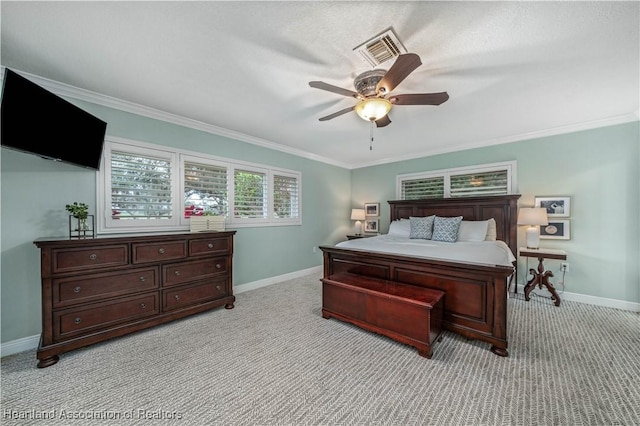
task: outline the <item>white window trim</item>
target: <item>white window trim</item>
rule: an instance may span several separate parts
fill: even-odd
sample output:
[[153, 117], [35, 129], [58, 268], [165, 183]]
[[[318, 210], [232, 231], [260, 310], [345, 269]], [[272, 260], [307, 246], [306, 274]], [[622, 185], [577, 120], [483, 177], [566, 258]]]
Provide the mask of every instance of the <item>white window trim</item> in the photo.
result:
[[517, 192], [517, 160], [502, 162], [471, 166], [467, 166], [455, 168], [443, 169], [426, 172], [420, 172], [396, 175], [396, 199], [400, 199], [402, 195], [402, 185], [403, 181], [410, 180], [422, 179], [440, 177], [444, 177], [444, 198], [450, 198], [450, 179], [451, 175], [480, 173], [505, 170], [508, 171], [507, 176], [508, 180], [507, 185], [507, 194], [513, 194]]
[[[102, 169], [96, 173], [96, 230], [98, 234], [114, 234], [144, 232], [182, 232], [189, 231], [189, 221], [184, 218], [183, 203], [184, 185], [183, 181], [184, 167], [184, 160], [227, 167], [229, 207], [225, 223], [230, 228], [285, 226], [302, 225], [302, 173], [298, 171], [224, 158], [212, 155], [107, 135], [105, 141], [102, 159]], [[162, 224], [140, 221], [118, 222], [119, 227], [114, 227], [114, 221], [111, 217], [111, 185], [110, 181], [111, 173], [111, 150], [128, 152], [164, 158], [171, 158], [175, 168], [172, 172], [172, 199], [177, 212], [172, 219], [165, 219]], [[268, 183], [268, 207], [267, 218], [238, 218], [234, 220], [233, 215], [233, 193], [234, 189], [233, 178], [235, 169], [242, 169], [252, 171], [266, 172]], [[298, 178], [298, 218], [273, 218], [273, 178], [274, 174]], [[109, 182], [104, 181], [108, 178]]]
[[[96, 207], [97, 217], [97, 233], [154, 232], [179, 229], [179, 216], [182, 211], [174, 212], [173, 217], [169, 219], [142, 221], [118, 221], [117, 226], [111, 214], [111, 182], [106, 182], [106, 178], [111, 176], [111, 152], [121, 150], [129, 153], [152, 156], [169, 160], [174, 165], [178, 165], [178, 155], [170, 150], [166, 150], [159, 146], [135, 143], [126, 140], [107, 137], [104, 145], [101, 170], [97, 174]], [[183, 197], [178, 192], [178, 175], [179, 171], [176, 167], [172, 172], [171, 179], [171, 197], [174, 204]]]

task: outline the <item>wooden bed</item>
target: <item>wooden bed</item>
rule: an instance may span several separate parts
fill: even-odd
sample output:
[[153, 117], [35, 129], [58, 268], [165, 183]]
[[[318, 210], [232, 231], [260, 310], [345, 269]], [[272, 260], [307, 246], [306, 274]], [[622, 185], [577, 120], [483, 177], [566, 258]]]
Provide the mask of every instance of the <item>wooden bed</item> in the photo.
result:
[[[470, 338], [480, 340], [491, 344], [491, 351], [500, 356], [508, 356], [507, 326], [507, 280], [514, 272], [514, 267], [474, 264], [348, 249], [332, 246], [321, 246], [324, 258], [324, 279], [336, 274], [345, 272], [437, 289], [445, 292], [443, 323], [444, 328]], [[521, 195], [389, 201], [391, 221], [412, 216], [463, 216], [463, 220], [483, 220], [494, 218], [497, 226], [497, 239], [504, 241], [515, 255], [517, 251], [517, 201]]]

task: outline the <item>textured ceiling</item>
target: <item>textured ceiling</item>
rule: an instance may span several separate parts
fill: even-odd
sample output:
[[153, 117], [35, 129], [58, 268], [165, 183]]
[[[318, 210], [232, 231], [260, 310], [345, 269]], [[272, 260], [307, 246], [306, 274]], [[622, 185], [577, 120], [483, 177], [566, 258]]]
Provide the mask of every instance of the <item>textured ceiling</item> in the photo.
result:
[[[636, 2], [230, 2], [13, 2], [1, 1], [1, 65], [58, 82], [194, 120], [229, 131], [251, 141], [349, 168], [637, 120], [640, 94], [640, 3]], [[355, 99], [308, 87], [308, 81], [318, 80], [353, 91], [353, 78], [370, 67], [351, 50], [391, 26], [409, 51], [419, 55], [423, 64], [391, 93], [423, 93], [447, 91], [451, 99], [439, 106], [395, 106], [390, 113], [391, 125], [374, 130], [373, 150], [369, 150], [370, 126], [353, 112], [322, 123], [317, 119], [355, 104]]]

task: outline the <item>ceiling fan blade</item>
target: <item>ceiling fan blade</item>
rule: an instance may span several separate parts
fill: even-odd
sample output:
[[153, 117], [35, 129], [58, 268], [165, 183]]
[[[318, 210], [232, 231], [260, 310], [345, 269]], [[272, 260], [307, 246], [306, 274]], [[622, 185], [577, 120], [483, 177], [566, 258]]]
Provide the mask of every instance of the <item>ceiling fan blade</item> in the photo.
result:
[[403, 94], [390, 96], [388, 100], [395, 105], [439, 105], [443, 103], [449, 99], [449, 96], [447, 92], [440, 92], [438, 93], [416, 94]]
[[378, 83], [376, 87], [376, 92], [380, 94], [386, 94], [390, 92], [408, 76], [418, 67], [422, 64], [418, 54], [408, 53], [406, 54], [399, 55], [395, 62], [380, 81]]
[[320, 81], [311, 81], [308, 86], [315, 88], [331, 92], [350, 97], [357, 98], [359, 93], [346, 89], [336, 86]]
[[389, 118], [388, 114], [383, 117], [375, 121], [377, 127], [384, 127], [390, 124], [391, 122], [390, 118]]
[[353, 107], [346, 108], [344, 109], [324, 117], [320, 118], [319, 121], [326, 121], [334, 118], [347, 113], [353, 111], [354, 107], [352, 106]]

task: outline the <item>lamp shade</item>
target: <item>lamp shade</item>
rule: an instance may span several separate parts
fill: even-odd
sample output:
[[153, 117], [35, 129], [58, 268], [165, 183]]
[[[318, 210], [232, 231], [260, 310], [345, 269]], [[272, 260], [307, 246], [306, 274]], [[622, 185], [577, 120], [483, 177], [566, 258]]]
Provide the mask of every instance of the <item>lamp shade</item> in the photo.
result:
[[351, 220], [356, 220], [358, 221], [365, 220], [365, 210], [363, 209], [352, 209], [351, 214]]
[[367, 121], [375, 121], [385, 116], [390, 111], [392, 104], [387, 99], [376, 97], [371, 98], [366, 98], [360, 101], [354, 108], [359, 117]]
[[520, 208], [518, 215], [518, 225], [548, 225], [548, 221], [547, 210], [544, 208]]
[[546, 208], [521, 208], [518, 213], [518, 225], [528, 225], [526, 236], [527, 248], [533, 249], [537, 249], [539, 246], [540, 235], [539, 230], [539, 225], [548, 225], [548, 218]]

